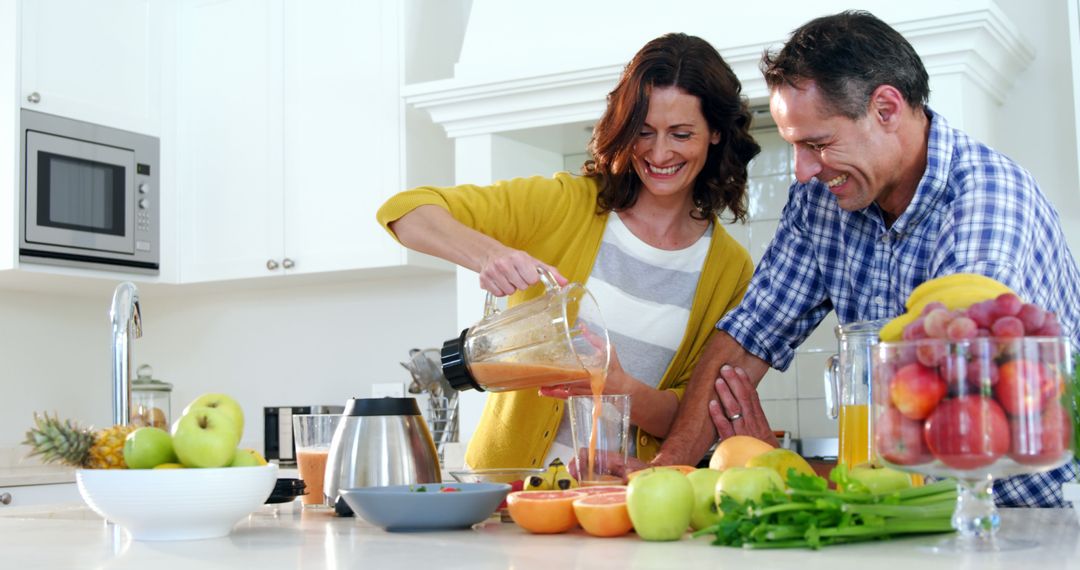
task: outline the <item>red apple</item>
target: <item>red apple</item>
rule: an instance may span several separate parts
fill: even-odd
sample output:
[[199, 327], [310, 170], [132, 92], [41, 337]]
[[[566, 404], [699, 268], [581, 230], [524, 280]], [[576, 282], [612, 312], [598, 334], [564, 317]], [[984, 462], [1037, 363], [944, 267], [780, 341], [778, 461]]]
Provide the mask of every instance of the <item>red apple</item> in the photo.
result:
[[891, 406], [877, 417], [873, 426], [873, 430], [878, 452], [885, 460], [897, 465], [912, 465], [930, 462], [932, 458], [925, 444], [922, 421], [909, 419], [902, 414], [897, 408]]
[[1011, 441], [1008, 420], [1000, 405], [992, 399], [976, 395], [971, 395], [941, 401], [924, 423], [924, 432], [926, 443], [932, 454], [944, 464], [955, 469], [974, 469], [990, 465], [1009, 450]]
[[893, 377], [889, 385], [890, 400], [903, 415], [914, 420], [922, 420], [929, 416], [945, 394], [947, 389], [946, 383], [939, 377], [935, 370], [917, 363], [913, 363], [900, 368]]
[[1057, 383], [1055, 378], [1038, 363], [1025, 360], [1017, 359], [1002, 364], [999, 368], [999, 379], [993, 390], [996, 399], [1010, 416], [1038, 416], [1046, 403], [1057, 396]]
[[1069, 449], [1072, 438], [1072, 418], [1062, 405], [1056, 402], [1050, 402], [1041, 416], [1018, 416], [1010, 420], [1011, 440], [1010, 457], [1017, 462], [1026, 465], [1053, 466], [1059, 464]]

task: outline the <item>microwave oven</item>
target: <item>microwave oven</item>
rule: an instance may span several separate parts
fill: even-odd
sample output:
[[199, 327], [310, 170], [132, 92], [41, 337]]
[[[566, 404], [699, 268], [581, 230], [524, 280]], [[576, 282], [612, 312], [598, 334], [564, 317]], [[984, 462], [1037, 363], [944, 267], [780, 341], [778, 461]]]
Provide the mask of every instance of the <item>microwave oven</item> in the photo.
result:
[[20, 238], [19, 261], [151, 274], [159, 273], [160, 252], [159, 233], [160, 220], [159, 140], [154, 137], [28, 110], [21, 110]]

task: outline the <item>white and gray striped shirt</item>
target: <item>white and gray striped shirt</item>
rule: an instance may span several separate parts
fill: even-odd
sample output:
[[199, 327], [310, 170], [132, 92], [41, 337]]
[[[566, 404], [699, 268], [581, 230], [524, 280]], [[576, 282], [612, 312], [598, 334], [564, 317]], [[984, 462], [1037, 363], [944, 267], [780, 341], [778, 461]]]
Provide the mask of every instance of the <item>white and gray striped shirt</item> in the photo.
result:
[[[624, 370], [633, 377], [654, 387], [658, 386], [685, 334], [700, 272], [705, 262], [713, 230], [712, 225], [694, 244], [679, 250], [666, 250], [653, 247], [635, 236], [615, 213], [609, 213], [599, 252], [586, 287], [595, 298], [608, 330], [612, 345]], [[573, 457], [570, 419], [564, 409], [564, 417], [544, 464], [558, 456], [566, 463]], [[636, 446], [631, 438], [629, 454], [633, 456]]]

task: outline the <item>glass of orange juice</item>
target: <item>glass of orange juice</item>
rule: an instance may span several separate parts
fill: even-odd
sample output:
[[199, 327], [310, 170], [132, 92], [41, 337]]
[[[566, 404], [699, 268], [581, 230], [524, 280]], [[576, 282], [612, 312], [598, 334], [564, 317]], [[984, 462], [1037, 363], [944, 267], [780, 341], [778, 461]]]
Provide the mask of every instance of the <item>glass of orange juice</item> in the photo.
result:
[[303, 507], [333, 507], [332, 498], [325, 496], [323, 485], [327, 460], [333, 435], [341, 416], [336, 414], [299, 414], [293, 416], [294, 439], [296, 447], [296, 457], [299, 474], [305, 485], [306, 493], [302, 498]]
[[619, 395], [579, 395], [568, 398], [573, 446], [578, 469], [579, 482], [582, 486], [620, 484], [621, 478], [609, 475], [613, 467], [625, 464], [629, 445], [630, 396], [625, 394]]

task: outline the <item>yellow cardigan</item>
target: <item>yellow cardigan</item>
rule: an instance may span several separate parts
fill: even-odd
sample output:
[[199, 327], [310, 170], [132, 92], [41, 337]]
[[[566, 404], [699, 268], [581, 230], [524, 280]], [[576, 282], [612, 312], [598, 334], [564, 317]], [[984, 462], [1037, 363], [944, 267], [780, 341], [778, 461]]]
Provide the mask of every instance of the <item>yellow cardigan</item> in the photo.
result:
[[[568, 280], [585, 284], [596, 258], [608, 216], [595, 213], [598, 188], [594, 179], [562, 172], [552, 177], [533, 177], [501, 181], [489, 186], [465, 185], [445, 188], [421, 187], [400, 193], [388, 200], [377, 212], [377, 221], [393, 235], [388, 225], [421, 205], [433, 204], [447, 209], [456, 220], [511, 247], [525, 251], [537, 259], [555, 266]], [[473, 468], [522, 467], [540, 466], [549, 449], [563, 417], [564, 400], [540, 397], [535, 389], [489, 394], [479, 426], [468, 444], [465, 461]], [[708, 255], [700, 276], [685, 335], [658, 387], [673, 392], [681, 399], [699, 356], [720, 317], [740, 302], [754, 270], [748, 252], [715, 221]], [[661, 440], [641, 430], [636, 430], [637, 456], [646, 462], [656, 455]], [[543, 294], [541, 285], [513, 294], [507, 302], [512, 305]]]

